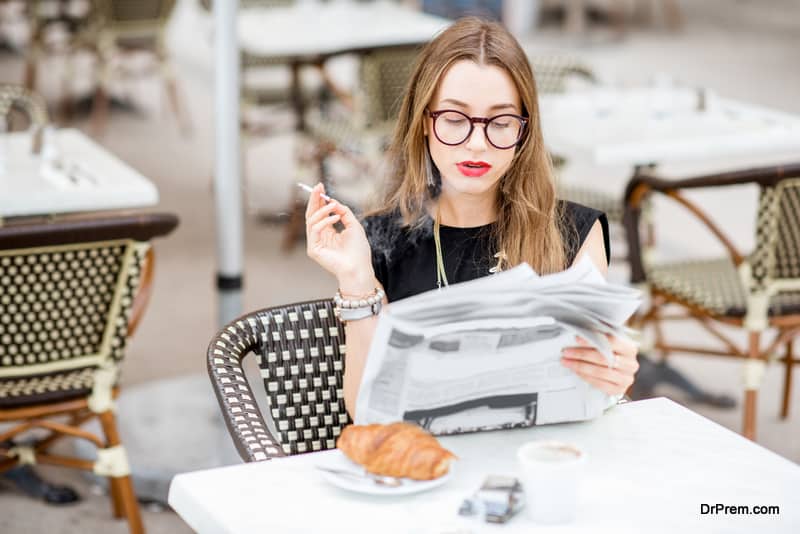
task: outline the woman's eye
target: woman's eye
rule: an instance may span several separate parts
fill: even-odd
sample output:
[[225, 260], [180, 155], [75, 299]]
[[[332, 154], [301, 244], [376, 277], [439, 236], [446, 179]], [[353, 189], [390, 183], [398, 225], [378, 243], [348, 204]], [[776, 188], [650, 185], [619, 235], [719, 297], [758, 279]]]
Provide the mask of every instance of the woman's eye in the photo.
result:
[[455, 118], [445, 117], [444, 119], [448, 124], [457, 125], [462, 124], [465, 122], [465, 118]]
[[491, 125], [495, 128], [503, 129], [507, 128], [511, 126], [511, 121], [493, 121]]

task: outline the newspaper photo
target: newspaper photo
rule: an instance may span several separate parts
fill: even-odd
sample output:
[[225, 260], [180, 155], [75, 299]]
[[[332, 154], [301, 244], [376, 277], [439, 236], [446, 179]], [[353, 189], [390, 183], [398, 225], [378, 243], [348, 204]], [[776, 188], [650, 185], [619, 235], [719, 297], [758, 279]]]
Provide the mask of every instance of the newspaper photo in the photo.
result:
[[487, 277], [445, 287], [391, 303], [380, 316], [367, 359], [357, 398], [356, 424], [385, 423], [402, 420], [416, 423], [436, 435], [593, 419], [617, 400], [590, 386], [560, 362], [562, 349], [576, 345], [576, 335], [591, 343], [612, 365], [613, 357], [606, 333], [629, 339], [632, 333], [624, 324], [640, 306], [640, 291], [626, 286], [608, 283], [587, 256], [564, 272], [539, 277], [527, 264]]

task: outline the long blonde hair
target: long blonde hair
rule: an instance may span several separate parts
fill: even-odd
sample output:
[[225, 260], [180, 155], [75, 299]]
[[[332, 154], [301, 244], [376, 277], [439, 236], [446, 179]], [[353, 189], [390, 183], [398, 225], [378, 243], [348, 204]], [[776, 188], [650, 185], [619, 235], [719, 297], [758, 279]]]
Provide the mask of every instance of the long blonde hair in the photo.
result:
[[498, 250], [505, 252], [507, 264], [511, 266], [526, 262], [541, 274], [565, 269], [566, 258], [563, 240], [559, 230], [564, 214], [558, 208], [555, 185], [550, 157], [544, 146], [540, 126], [537, 94], [531, 67], [524, 52], [514, 37], [499, 24], [471, 17], [458, 20], [423, 48], [419, 55], [402, 102], [389, 153], [389, 179], [382, 205], [375, 213], [401, 213], [404, 226], [421, 227], [427, 216], [426, 206], [438, 195], [437, 189], [429, 187], [427, 180], [424, 126], [425, 112], [445, 72], [457, 61], [469, 60], [478, 64], [498, 66], [509, 73], [519, 93], [522, 104], [522, 113], [529, 118], [526, 135], [516, 151], [510, 167], [500, 182], [494, 238]]

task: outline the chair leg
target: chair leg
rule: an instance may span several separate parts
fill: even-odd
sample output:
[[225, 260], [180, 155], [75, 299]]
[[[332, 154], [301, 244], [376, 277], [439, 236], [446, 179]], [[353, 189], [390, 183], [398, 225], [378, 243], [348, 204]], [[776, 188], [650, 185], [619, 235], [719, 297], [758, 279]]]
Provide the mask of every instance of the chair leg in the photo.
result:
[[665, 361], [669, 355], [669, 351], [664, 348], [665, 342], [665, 337], [662, 324], [661, 313], [661, 307], [666, 304], [655, 294], [651, 294], [651, 303], [652, 311], [651, 318], [653, 326], [655, 348], [660, 354], [662, 361]]
[[781, 419], [787, 419], [789, 412], [792, 384], [792, 374], [794, 361], [793, 356], [793, 341], [791, 338], [786, 344], [786, 352], [784, 388], [781, 415]]
[[[109, 477], [112, 499], [115, 515], [121, 509], [129, 524], [129, 530], [131, 534], [144, 534], [144, 530], [141, 515], [130, 475]], [[121, 441], [117, 430], [113, 412], [110, 410], [97, 415], [106, 437], [106, 441], [109, 447], [121, 445]]]
[[180, 97], [180, 92], [177, 81], [172, 71], [171, 65], [167, 63], [165, 58], [160, 58], [162, 67], [161, 74], [164, 81], [164, 85], [171, 109], [177, 121], [182, 134], [188, 137], [192, 131], [192, 124], [186, 107], [181, 104]]
[[109, 493], [112, 503], [112, 512], [115, 519], [120, 519], [125, 517], [125, 512], [124, 503], [123, 503], [119, 485], [119, 479], [112, 477], [108, 477], [109, 489]]
[[299, 238], [305, 226], [305, 215], [303, 205], [297, 199], [294, 193], [290, 209], [289, 219], [285, 231], [282, 246], [283, 252], [290, 252]]
[[743, 436], [755, 442], [756, 436], [757, 395], [763, 372], [764, 362], [760, 358], [759, 350], [760, 340], [760, 332], [752, 330], [749, 334], [749, 349], [748, 358], [745, 362], [745, 398], [743, 418]]
[[104, 132], [109, 112], [110, 102], [108, 94], [104, 86], [97, 86], [92, 104], [90, 123], [91, 123], [90, 129], [94, 137], [100, 137]]
[[26, 88], [32, 90], [36, 90], [37, 76], [37, 64], [38, 64], [35, 52], [31, 51], [26, 61], [23, 79], [23, 83]]
[[109, 66], [110, 57], [107, 51], [103, 47], [99, 47], [96, 52], [96, 56], [98, 63], [97, 68], [95, 93], [94, 94], [90, 114], [90, 129], [92, 136], [99, 138], [104, 134], [109, 115], [111, 102], [108, 90], [110, 86], [109, 82], [111, 78], [110, 65]]

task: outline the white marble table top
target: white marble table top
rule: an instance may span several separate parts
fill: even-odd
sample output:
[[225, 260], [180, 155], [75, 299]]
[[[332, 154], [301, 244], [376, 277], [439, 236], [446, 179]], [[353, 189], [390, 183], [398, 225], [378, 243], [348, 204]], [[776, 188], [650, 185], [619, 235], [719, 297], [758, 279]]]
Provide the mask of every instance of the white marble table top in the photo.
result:
[[451, 21], [384, 1], [362, 3], [350, 1], [325, 2], [299, 2], [290, 7], [250, 8], [240, 10], [238, 17], [239, 44], [243, 51], [259, 56], [297, 59], [322, 57], [354, 51], [360, 51], [389, 46], [421, 44], [427, 42], [439, 31], [447, 27]]
[[552, 152], [571, 158], [579, 158], [597, 165], [631, 165], [705, 160], [745, 154], [754, 155], [800, 149], [800, 116], [719, 97], [712, 92], [683, 87], [656, 87], [628, 88], [598, 87], [565, 93], [540, 96], [540, 109], [545, 143]]
[[[440, 440], [461, 459], [454, 464], [452, 480], [426, 493], [401, 497], [364, 496], [331, 486], [312, 468], [335, 451], [306, 454], [282, 459], [181, 474], [172, 479], [168, 503], [198, 533], [324, 532], [329, 533], [378, 532], [384, 533], [549, 532], [637, 533], [646, 532], [727, 532], [798, 532], [800, 521], [800, 467], [667, 399], [662, 398], [619, 405], [595, 421], [447, 437]], [[476, 490], [488, 474], [520, 475], [514, 452], [527, 440], [554, 439], [578, 444], [589, 454], [581, 490], [577, 522], [550, 528], [532, 523], [522, 514], [504, 525], [492, 525], [460, 517], [456, 513], [462, 500]], [[779, 506], [779, 515], [701, 514], [701, 504], [717, 505]]]
[[152, 183], [135, 170], [78, 130], [66, 129], [53, 132], [56, 155], [54, 164], [43, 164], [43, 157], [31, 153], [32, 138], [30, 133], [25, 132], [0, 135], [0, 217], [47, 215], [79, 212], [148, 207], [158, 203], [158, 192]]

